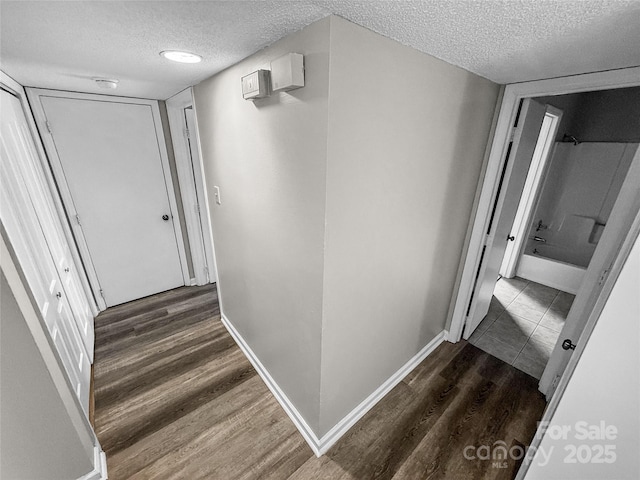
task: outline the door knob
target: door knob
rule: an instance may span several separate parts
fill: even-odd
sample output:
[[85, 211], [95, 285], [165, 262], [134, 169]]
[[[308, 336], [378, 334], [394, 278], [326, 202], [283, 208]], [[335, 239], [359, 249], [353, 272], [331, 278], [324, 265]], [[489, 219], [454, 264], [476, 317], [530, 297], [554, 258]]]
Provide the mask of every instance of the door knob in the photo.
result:
[[509, 235], [508, 234], [507, 240], [509, 241], [513, 241], [515, 240], [515, 236]]
[[565, 339], [562, 344], [562, 348], [565, 350], [575, 350], [576, 346], [576, 345], [572, 343], [570, 339]]
[[63, 270], [67, 273], [71, 272], [70, 271], [70, 268], [68, 267], [67, 267]]
[[165, 215], [162, 216], [162, 218], [164, 221], [168, 221], [169, 220], [169, 216], [165, 214]]
[[62, 298], [62, 296], [61, 292], [57, 292], [56, 295], [56, 296], [58, 299]]

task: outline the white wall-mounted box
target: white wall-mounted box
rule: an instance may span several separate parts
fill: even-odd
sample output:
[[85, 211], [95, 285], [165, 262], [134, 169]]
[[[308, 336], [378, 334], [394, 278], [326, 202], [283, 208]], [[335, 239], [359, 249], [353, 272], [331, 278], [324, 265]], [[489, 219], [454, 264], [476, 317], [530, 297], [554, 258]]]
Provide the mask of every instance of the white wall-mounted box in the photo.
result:
[[288, 53], [271, 62], [271, 78], [273, 91], [286, 91], [304, 87], [304, 55], [296, 53]]
[[258, 70], [241, 78], [243, 98], [249, 100], [268, 97], [271, 93], [270, 82], [270, 72], [267, 70]]

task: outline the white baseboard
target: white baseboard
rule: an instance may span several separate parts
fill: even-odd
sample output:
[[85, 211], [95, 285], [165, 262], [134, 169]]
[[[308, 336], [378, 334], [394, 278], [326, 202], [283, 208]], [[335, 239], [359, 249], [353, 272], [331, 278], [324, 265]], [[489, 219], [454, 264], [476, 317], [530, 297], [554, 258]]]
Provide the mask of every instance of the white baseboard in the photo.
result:
[[107, 470], [106, 456], [99, 444], [94, 447], [94, 467], [92, 471], [80, 477], [78, 480], [107, 480], [108, 477]]
[[100, 453], [101, 473], [100, 480], [107, 480], [108, 478], [107, 461], [105, 452], [101, 450]]
[[318, 449], [319, 440], [308, 425], [302, 416], [280, 388], [243, 338], [222, 312], [221, 319], [223, 324], [226, 328], [249, 360], [272, 393], [278, 401], [317, 456], [323, 454]]
[[320, 444], [318, 449], [322, 455], [327, 451], [360, 419], [372, 408], [408, 374], [418, 365], [445, 340], [445, 331], [442, 331], [414, 356], [392, 375], [372, 393], [340, 421], [328, 432], [320, 439]]
[[340, 421], [329, 431], [322, 438], [318, 438], [308, 425], [305, 420], [278, 385], [239, 333], [223, 313], [221, 318], [224, 325], [244, 353], [309, 445], [318, 458], [325, 453], [360, 419], [374, 406], [408, 374], [445, 340], [448, 332], [442, 331], [415, 355]]

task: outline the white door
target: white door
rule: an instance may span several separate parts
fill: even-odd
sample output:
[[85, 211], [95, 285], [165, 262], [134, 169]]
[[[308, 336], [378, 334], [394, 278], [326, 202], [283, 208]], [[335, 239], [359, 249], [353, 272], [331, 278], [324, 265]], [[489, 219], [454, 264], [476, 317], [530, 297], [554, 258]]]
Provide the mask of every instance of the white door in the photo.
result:
[[[637, 224], [640, 214], [640, 149], [636, 147], [636, 152], [610, 214], [605, 228], [595, 250], [584, 279], [576, 296], [554, 349], [540, 380], [540, 391], [550, 398], [554, 392], [559, 380], [573, 352], [573, 348], [563, 348], [563, 342], [567, 340], [575, 346], [581, 341], [586, 341], [583, 332], [591, 314], [598, 305], [602, 306], [607, 297], [602, 293], [611, 272], [620, 268], [624, 262], [625, 245], [630, 249], [637, 235]], [[638, 301], [636, 297], [628, 301]]]
[[74, 262], [44, 176], [20, 101], [12, 95], [3, 91], [2, 96], [3, 113], [2, 118], [4, 140], [11, 149], [16, 170], [22, 177], [50, 252], [53, 259], [73, 314], [72, 316], [84, 345], [87, 354], [91, 362], [93, 361], [94, 339], [93, 315], [84, 293]]
[[522, 105], [517, 126], [511, 147], [506, 157], [500, 184], [496, 193], [492, 215], [487, 234], [484, 252], [478, 270], [477, 279], [463, 335], [467, 340], [487, 314], [495, 287], [520, 199], [545, 115], [546, 107], [533, 99], [525, 99]]
[[90, 362], [78, 330], [74, 316], [51, 254], [33, 202], [21, 171], [23, 161], [21, 143], [16, 124], [9, 114], [15, 106], [11, 104], [13, 96], [3, 91], [2, 96], [3, 113], [2, 118], [0, 168], [0, 177], [2, 184], [0, 191], [0, 218], [32, 292], [36, 303], [58, 352], [70, 381], [86, 413], [88, 406], [90, 379]]
[[172, 136], [173, 150], [175, 154], [176, 171], [180, 184], [180, 193], [184, 210], [184, 218], [187, 229], [194, 276], [197, 285], [203, 285], [210, 282], [215, 282], [217, 278], [213, 249], [213, 243], [211, 226], [209, 220], [208, 202], [200, 156], [197, 123], [193, 104], [192, 89], [188, 88], [166, 100], [168, 118]]
[[56, 156], [62, 167], [64, 178], [56, 178], [59, 182], [63, 181], [68, 189], [81, 230], [107, 306], [112, 306], [184, 285], [178, 244], [167, 186], [162, 158], [151, 106], [146, 104], [40, 95], [40, 100], [52, 138]]
[[62, 288], [58, 276], [39, 227], [35, 212], [14, 164], [11, 160], [14, 154], [7, 139], [4, 127], [1, 137], [1, 148], [0, 177], [2, 184], [0, 190], [0, 218], [30, 286], [37, 306], [50, 330], [55, 322], [55, 313], [58, 295]]

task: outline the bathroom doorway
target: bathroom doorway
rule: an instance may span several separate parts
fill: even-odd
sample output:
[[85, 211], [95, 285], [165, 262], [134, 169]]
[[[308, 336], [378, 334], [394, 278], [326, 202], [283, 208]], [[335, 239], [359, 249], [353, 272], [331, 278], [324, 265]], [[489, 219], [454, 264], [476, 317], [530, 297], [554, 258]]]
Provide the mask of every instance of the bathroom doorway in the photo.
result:
[[536, 378], [541, 378], [564, 326], [576, 294], [579, 290], [640, 142], [640, 125], [631, 118], [640, 108], [640, 87], [535, 98], [536, 103], [551, 109], [559, 120], [555, 133], [547, 114], [543, 121], [514, 220], [508, 230], [504, 256], [494, 288], [488, 311], [469, 339], [471, 343]]

